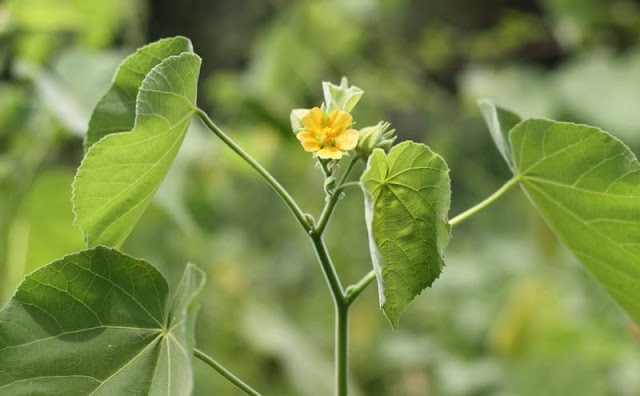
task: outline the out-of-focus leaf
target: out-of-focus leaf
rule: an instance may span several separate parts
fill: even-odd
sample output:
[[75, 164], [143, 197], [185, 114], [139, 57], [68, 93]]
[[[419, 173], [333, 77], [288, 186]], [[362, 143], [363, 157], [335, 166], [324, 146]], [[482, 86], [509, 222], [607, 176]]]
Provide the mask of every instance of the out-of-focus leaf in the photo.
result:
[[448, 214], [450, 203], [450, 189], [449, 170], [444, 160], [424, 145], [411, 142], [405, 142], [393, 148], [387, 156], [381, 149], [376, 149], [368, 162], [368, 166], [361, 179], [364, 191], [366, 219], [370, 242], [370, 251], [378, 282], [380, 304], [391, 324], [397, 331], [399, 318], [404, 308], [439, 276], [444, 265], [443, 253], [450, 237], [450, 228], [448, 224]]
[[37, 95], [46, 107], [68, 130], [77, 135], [83, 136], [87, 129], [88, 121], [94, 105], [111, 83], [112, 70], [121, 61], [122, 57], [119, 53], [109, 52], [97, 54], [78, 50], [64, 51], [50, 69], [25, 61], [15, 63], [14, 72], [22, 78], [32, 80]]
[[617, 57], [607, 51], [595, 51], [579, 57], [560, 68], [554, 77], [554, 86], [565, 107], [578, 117], [582, 121], [599, 126], [618, 136], [637, 142], [640, 135], [640, 126], [638, 122], [637, 105], [640, 101], [640, 92], [636, 88], [640, 83], [640, 50], [636, 50]]
[[527, 194], [556, 234], [607, 291], [634, 320], [640, 321], [640, 209], [640, 165], [632, 152], [621, 142], [602, 130], [589, 126], [538, 119], [530, 119], [519, 124], [509, 133], [516, 171]]
[[474, 103], [479, 99], [486, 98], [497, 104], [516, 110], [523, 117], [555, 117], [561, 107], [555, 91], [546, 71], [526, 66], [515, 65], [502, 68], [473, 67], [463, 72], [460, 77], [460, 86], [463, 97]]
[[169, 56], [178, 55], [184, 52], [192, 52], [192, 47], [190, 41], [183, 37], [175, 37], [157, 41], [141, 48], [122, 62], [118, 68], [111, 87], [96, 106], [90, 119], [85, 144], [86, 151], [95, 143], [108, 134], [127, 131], [131, 130], [134, 126], [136, 111], [136, 98], [139, 89], [148, 73], [157, 65]]
[[9, 0], [7, 4], [8, 20], [8, 28], [14, 30], [27, 33], [27, 37], [32, 36], [31, 31], [35, 34], [42, 34], [44, 38], [49, 39], [48, 43], [55, 42], [56, 37], [52, 33], [72, 32], [78, 35], [78, 41], [90, 47], [101, 47], [110, 42], [124, 21], [129, 17], [133, 17], [138, 7], [137, 1], [119, 0], [68, 0], [60, 1], [38, 0]]
[[[299, 331], [282, 316], [281, 312], [265, 304], [248, 306], [244, 313], [244, 328], [247, 340], [252, 346], [281, 360], [288, 376], [300, 395], [311, 396], [323, 396], [332, 394], [334, 390], [333, 371], [330, 359], [323, 357]], [[349, 395], [357, 396], [361, 394], [354, 382], [350, 380]]]
[[194, 299], [204, 284], [204, 273], [192, 265], [188, 265], [171, 302], [168, 295], [168, 286], [163, 276], [149, 264], [105, 247], [97, 248], [67, 256], [27, 276], [12, 299], [0, 312], [0, 393], [15, 395], [37, 394], [58, 395], [104, 395], [125, 394], [148, 395], [189, 395], [193, 387], [192, 371], [193, 323], [196, 307]]
[[[7, 272], [4, 276], [2, 289], [12, 293], [25, 275], [50, 262], [67, 254], [83, 249], [85, 245], [81, 233], [73, 224], [73, 214], [71, 210], [71, 189], [70, 185], [73, 179], [73, 173], [62, 169], [53, 169], [40, 174], [19, 207], [11, 225], [9, 232], [7, 251], [7, 256], [0, 259], [6, 260]], [[10, 295], [6, 295], [3, 301], [9, 300]]]
[[142, 83], [137, 99], [135, 127], [129, 132], [109, 134], [91, 147], [78, 170], [73, 186], [73, 200], [77, 223], [81, 228], [89, 246], [103, 244], [109, 246], [119, 246], [127, 237], [166, 175], [181, 145], [195, 109], [198, 76], [201, 59], [193, 53], [185, 52], [177, 56], [170, 56], [154, 67]]

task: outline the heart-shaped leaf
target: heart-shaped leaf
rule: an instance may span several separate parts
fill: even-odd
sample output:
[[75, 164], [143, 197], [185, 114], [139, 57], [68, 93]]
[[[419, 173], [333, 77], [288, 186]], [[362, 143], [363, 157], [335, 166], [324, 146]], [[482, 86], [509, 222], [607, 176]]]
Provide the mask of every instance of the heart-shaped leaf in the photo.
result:
[[515, 170], [528, 196], [561, 240], [608, 292], [636, 321], [640, 321], [640, 164], [627, 146], [606, 132], [594, 127], [537, 119], [529, 119], [518, 124], [509, 134], [513, 154]]
[[196, 107], [195, 103], [200, 63], [200, 58], [193, 53], [185, 52], [179, 55], [168, 57], [154, 67], [144, 78], [137, 97], [135, 127], [129, 132], [112, 133], [91, 146], [78, 170], [73, 186], [74, 194], [73, 200], [77, 223], [81, 228], [89, 246], [104, 245], [117, 247], [126, 239], [166, 175], [181, 145]]
[[106, 135], [113, 133], [129, 131], [134, 127], [136, 103], [136, 97], [146, 75], [159, 63], [170, 56], [192, 51], [191, 42], [185, 37], [175, 37], [157, 41], [141, 48], [124, 60], [117, 69], [112, 85], [95, 107], [90, 119], [85, 144], [85, 151]]
[[400, 316], [404, 308], [439, 276], [444, 265], [443, 252], [450, 238], [450, 228], [448, 224], [448, 214], [450, 203], [450, 183], [447, 166], [444, 160], [424, 145], [411, 142], [404, 142], [392, 148], [387, 156], [382, 149], [376, 149], [369, 159], [367, 168], [361, 177], [365, 198], [365, 211], [370, 243], [370, 251], [379, 287], [380, 306], [396, 331]]
[[194, 299], [204, 284], [204, 272], [189, 264], [171, 302], [168, 297], [168, 286], [163, 276], [149, 264], [108, 248], [98, 247], [93, 249], [67, 256], [40, 269], [26, 277], [11, 300], [0, 312], [0, 394], [13, 395], [189, 395], [193, 387], [192, 362], [193, 334], [192, 323], [195, 317], [196, 306]]

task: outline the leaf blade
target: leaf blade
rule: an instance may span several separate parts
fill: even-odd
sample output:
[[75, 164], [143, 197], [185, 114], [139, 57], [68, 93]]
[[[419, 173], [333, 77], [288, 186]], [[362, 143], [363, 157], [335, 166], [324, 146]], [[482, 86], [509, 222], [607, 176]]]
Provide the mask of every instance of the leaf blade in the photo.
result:
[[[195, 311], [182, 306], [173, 311], [168, 308], [168, 286], [161, 274], [146, 262], [132, 258], [112, 249], [97, 247], [58, 260], [29, 275], [19, 287], [14, 297], [0, 312], [0, 392], [11, 394], [33, 394], [35, 388], [41, 390], [40, 394], [66, 394], [89, 395], [134, 393], [144, 395], [189, 395], [193, 385], [192, 378], [191, 357], [169, 360], [171, 343], [189, 347], [190, 329], [184, 322], [168, 327], [168, 317], [173, 314], [193, 320]], [[191, 302], [200, 291], [204, 282], [203, 272], [190, 265], [184, 274], [195, 280], [185, 287], [179, 287], [174, 298]], [[171, 382], [169, 376], [181, 379]]]
[[378, 283], [380, 304], [393, 328], [397, 331], [400, 315], [406, 306], [438, 277], [444, 265], [443, 253], [451, 234], [447, 218], [450, 202], [450, 184], [447, 165], [442, 158], [430, 150], [427, 146], [410, 142], [405, 142], [394, 147], [386, 156], [382, 150], [375, 150], [361, 179], [365, 198], [365, 212], [369, 238], [370, 251]]
[[511, 131], [510, 139], [517, 171], [520, 175], [523, 188], [529, 198], [559, 238], [618, 304], [636, 321], [640, 321], [640, 242], [640, 180], [640, 164], [629, 148], [605, 131], [589, 126], [538, 119], [531, 119], [523, 122]]
[[195, 108], [197, 82], [200, 66], [200, 58], [191, 52], [168, 57], [154, 67], [145, 78], [140, 88], [136, 103], [136, 121], [132, 131], [109, 134], [91, 147], [78, 170], [73, 185], [73, 198], [76, 223], [80, 226], [89, 246], [105, 245], [117, 247], [125, 240], [163, 180], [175, 158], [186, 133]]

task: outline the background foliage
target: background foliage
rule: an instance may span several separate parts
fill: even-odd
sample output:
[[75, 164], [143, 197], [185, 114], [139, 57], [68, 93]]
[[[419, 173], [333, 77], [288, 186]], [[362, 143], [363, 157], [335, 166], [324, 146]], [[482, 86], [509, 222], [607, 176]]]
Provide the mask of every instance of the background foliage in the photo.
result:
[[[8, 0], [0, 4], [0, 297], [6, 303], [22, 275], [83, 246], [81, 231], [71, 224], [70, 184], [83, 152], [82, 142], [91, 110], [108, 86], [117, 65], [125, 55], [146, 42], [179, 34], [190, 37], [203, 60], [198, 101], [223, 127], [280, 178], [304, 206], [317, 213], [322, 205], [322, 178], [289, 129], [290, 108], [311, 107], [321, 101], [320, 82], [345, 76], [367, 93], [353, 115], [360, 127], [388, 118], [401, 138], [424, 142], [446, 159], [452, 172], [452, 216], [492, 192], [511, 176], [483, 123], [475, 100], [484, 96], [525, 116], [539, 116], [595, 124], [623, 139], [637, 153], [640, 146], [640, 126], [636, 108], [640, 100], [640, 5], [627, 0], [455, 1], [365, 0], [334, 1], [244, 0], [229, 2], [204, 1]], [[356, 395], [636, 395], [640, 386], [640, 332], [561, 246], [518, 190], [456, 230], [447, 250], [447, 265], [439, 279], [405, 311], [399, 334], [394, 334], [378, 308], [373, 286], [353, 309], [351, 360]], [[284, 205], [250, 169], [193, 122], [173, 169], [122, 250], [157, 265], [175, 285], [187, 261], [205, 268], [209, 282], [200, 298], [202, 308], [197, 333], [199, 346], [268, 394], [323, 396], [331, 392], [332, 309], [323, 280], [305, 236], [300, 233]], [[362, 196], [352, 194], [342, 202], [328, 231], [328, 242], [347, 284], [370, 270]], [[233, 388], [196, 361], [196, 394], [233, 394]]]

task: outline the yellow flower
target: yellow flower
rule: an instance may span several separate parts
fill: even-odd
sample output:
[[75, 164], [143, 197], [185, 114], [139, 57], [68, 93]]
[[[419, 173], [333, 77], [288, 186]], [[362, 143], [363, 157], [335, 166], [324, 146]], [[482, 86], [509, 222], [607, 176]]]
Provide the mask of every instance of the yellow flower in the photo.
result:
[[356, 147], [358, 138], [358, 132], [350, 128], [353, 122], [352, 116], [347, 112], [335, 109], [328, 115], [318, 107], [313, 107], [306, 116], [302, 118], [301, 122], [304, 129], [296, 135], [298, 139], [301, 143], [305, 151], [316, 153], [319, 158], [326, 159], [340, 159], [344, 152], [352, 150]]

